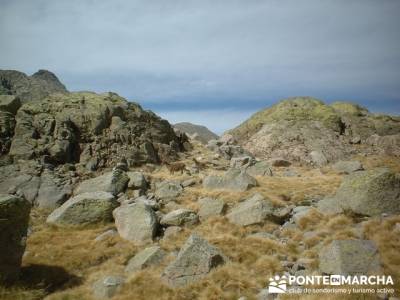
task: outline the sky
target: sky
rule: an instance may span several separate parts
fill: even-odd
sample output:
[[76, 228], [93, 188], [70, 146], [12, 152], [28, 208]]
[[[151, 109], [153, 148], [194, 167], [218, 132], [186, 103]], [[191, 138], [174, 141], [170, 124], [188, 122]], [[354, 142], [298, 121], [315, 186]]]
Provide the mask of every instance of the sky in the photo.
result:
[[173, 123], [187, 121], [204, 125], [219, 133], [236, 126], [257, 111], [285, 98], [293, 96], [312, 96], [328, 102], [343, 100], [359, 103], [374, 111], [400, 115], [400, 1], [394, 0], [171, 0], [138, 1], [115, 0], [111, 1], [85, 0], [0, 0], [0, 69], [16, 69], [31, 75], [39, 69], [47, 69], [55, 73], [69, 90], [113, 91], [130, 100], [138, 102], [146, 109], [150, 109]]

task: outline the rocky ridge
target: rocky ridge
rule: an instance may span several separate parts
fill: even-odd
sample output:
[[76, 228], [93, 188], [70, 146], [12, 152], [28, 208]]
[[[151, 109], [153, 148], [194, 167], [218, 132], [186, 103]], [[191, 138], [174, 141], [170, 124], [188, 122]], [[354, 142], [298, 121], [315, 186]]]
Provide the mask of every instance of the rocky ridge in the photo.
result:
[[320, 100], [309, 97], [296, 97], [284, 100], [264, 110], [258, 112], [242, 124], [228, 132], [248, 151], [261, 158], [269, 159], [279, 157], [290, 161], [311, 164], [319, 166], [361, 153], [368, 154], [382, 154], [400, 156], [400, 117], [374, 114], [359, 105], [345, 102], [338, 102], [328, 105]]

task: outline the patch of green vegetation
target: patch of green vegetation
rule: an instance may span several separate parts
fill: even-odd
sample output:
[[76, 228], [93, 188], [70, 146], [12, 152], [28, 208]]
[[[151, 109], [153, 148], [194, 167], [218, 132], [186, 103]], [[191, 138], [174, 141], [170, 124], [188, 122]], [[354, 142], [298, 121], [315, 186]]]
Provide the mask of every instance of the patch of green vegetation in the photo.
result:
[[333, 108], [337, 111], [341, 113], [345, 113], [353, 115], [360, 116], [368, 114], [369, 112], [367, 109], [357, 104], [348, 102], [338, 101], [331, 104], [332, 109]]

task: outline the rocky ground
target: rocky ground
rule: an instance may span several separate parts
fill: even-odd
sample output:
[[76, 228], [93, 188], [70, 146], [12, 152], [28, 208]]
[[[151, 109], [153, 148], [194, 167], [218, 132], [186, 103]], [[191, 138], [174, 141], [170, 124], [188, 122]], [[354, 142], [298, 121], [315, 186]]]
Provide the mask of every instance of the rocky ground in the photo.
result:
[[[400, 129], [398, 117], [377, 116], [356, 105], [342, 103], [329, 106], [316, 99], [304, 98], [290, 99], [256, 115], [242, 125], [217, 140], [199, 141], [173, 129], [168, 122], [113, 93], [68, 92], [53, 74], [44, 70], [31, 77], [15, 71], [1, 71], [0, 76], [0, 147], [0, 299], [271, 299], [266, 289], [270, 277], [276, 274], [384, 274], [393, 276], [395, 293], [374, 295], [370, 299], [388, 299], [400, 293], [400, 164], [398, 148]], [[308, 299], [320, 299], [319, 294]], [[38, 95], [37, 90], [47, 93]]]
[[[75, 196], [50, 214], [38, 208], [32, 210], [26, 249], [22, 262], [21, 278], [18, 284], [1, 292], [4, 299], [40, 299], [46, 295], [46, 299], [98, 299], [111, 296], [115, 299], [237, 299], [241, 297], [264, 299], [263, 292], [270, 276], [277, 273], [303, 274], [323, 271], [328, 273], [353, 272], [361, 266], [366, 273], [378, 271], [393, 275], [398, 283], [400, 278], [400, 248], [399, 179], [393, 172], [400, 172], [400, 162], [392, 157], [354, 157], [352, 162], [343, 162], [319, 168], [293, 165], [286, 161], [274, 160], [253, 169], [253, 176], [243, 171], [261, 163], [235, 158], [228, 160], [199, 143], [194, 143], [194, 149], [179, 156], [189, 170], [171, 175], [166, 167], [157, 166], [154, 171], [118, 165], [114, 170], [105, 171], [105, 175], [84, 181], [75, 188]], [[357, 243], [342, 246], [371, 255], [369, 246], [378, 251], [372, 253], [377, 262], [372, 266], [367, 258], [356, 265], [347, 257], [328, 253], [334, 243], [351, 240]], [[375, 192], [372, 197], [387, 201], [387, 205], [361, 213], [357, 210], [363, 206], [365, 187], [354, 187], [348, 192], [348, 183], [355, 177], [368, 187], [373, 186]], [[347, 193], [360, 194], [354, 204], [339, 211], [335, 211], [340, 205], [321, 205], [329, 199], [341, 202]], [[204, 169], [199, 170], [192, 158], [205, 163]]]

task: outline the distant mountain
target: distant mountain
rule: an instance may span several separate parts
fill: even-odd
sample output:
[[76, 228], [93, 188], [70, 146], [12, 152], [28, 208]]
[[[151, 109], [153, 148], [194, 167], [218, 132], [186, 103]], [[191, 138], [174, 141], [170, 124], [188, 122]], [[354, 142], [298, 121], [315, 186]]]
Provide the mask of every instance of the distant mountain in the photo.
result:
[[319, 165], [345, 157], [350, 156], [355, 153], [400, 155], [400, 116], [377, 115], [371, 113], [366, 109], [356, 104], [344, 102], [338, 102], [328, 105], [320, 100], [309, 97], [296, 97], [284, 100], [266, 109], [259, 111], [242, 124], [228, 132], [247, 150], [260, 157], [268, 158], [281, 157], [293, 161], [311, 163]]
[[22, 103], [29, 101], [38, 101], [53, 93], [67, 93], [68, 91], [65, 87], [52, 72], [45, 70], [40, 70], [31, 76], [29, 76], [21, 72], [13, 70], [0, 70], [0, 95], [13, 95], [18, 96]]
[[198, 140], [202, 143], [205, 144], [210, 140], [219, 138], [219, 136], [211, 131], [206, 127], [201, 125], [198, 125], [187, 122], [183, 122], [172, 125], [177, 129]]

